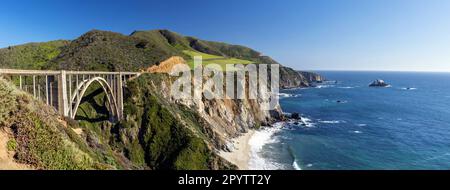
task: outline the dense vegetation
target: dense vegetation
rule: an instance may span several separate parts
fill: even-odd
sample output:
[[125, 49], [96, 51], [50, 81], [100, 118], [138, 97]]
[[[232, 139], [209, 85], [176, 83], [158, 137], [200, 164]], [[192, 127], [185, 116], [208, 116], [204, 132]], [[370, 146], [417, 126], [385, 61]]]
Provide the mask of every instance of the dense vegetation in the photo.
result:
[[116, 71], [136, 71], [158, 63], [178, 53], [170, 49], [165, 48], [164, 44], [160, 44], [159, 42], [142, 39], [111, 32], [99, 31], [94, 30], [87, 33], [75, 40], [63, 49], [61, 53], [53, 62], [57, 63], [61, 69], [82, 70], [93, 70]]
[[72, 129], [77, 127], [76, 123], [63, 121], [52, 108], [34, 99], [30, 95], [18, 90], [5, 80], [0, 77], [0, 104], [0, 128], [12, 130], [13, 135], [12, 139], [8, 143], [8, 149], [15, 151], [15, 157], [18, 162], [31, 165], [35, 168], [42, 169], [111, 169], [120, 167], [114, 160], [112, 153], [89, 145], [84, 139], [76, 134]]
[[0, 49], [0, 68], [25, 69], [43, 69], [49, 67], [50, 61], [57, 57], [61, 53], [62, 47], [63, 47], [69, 44], [69, 42], [61, 40], [59, 41], [54, 41], [42, 43], [31, 43], [19, 46], [10, 47], [2, 49]]

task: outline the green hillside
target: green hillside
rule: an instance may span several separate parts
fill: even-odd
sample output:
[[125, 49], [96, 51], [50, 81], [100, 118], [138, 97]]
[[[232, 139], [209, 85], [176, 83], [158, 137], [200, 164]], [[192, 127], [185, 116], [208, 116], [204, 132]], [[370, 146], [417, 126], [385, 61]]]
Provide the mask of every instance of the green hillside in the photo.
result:
[[72, 41], [55, 41], [43, 43], [34, 43], [0, 49], [0, 67], [5, 68], [28, 69], [52, 69], [91, 70], [114, 71], [136, 71], [147, 68], [160, 62], [172, 56], [180, 56], [186, 59], [191, 66], [193, 65], [193, 56], [202, 56], [204, 65], [215, 63], [223, 66], [227, 64], [246, 64], [253, 63], [278, 64], [276, 61], [252, 49], [243, 46], [202, 40], [192, 37], [188, 37], [166, 30], [136, 31], [129, 36], [117, 33], [105, 31], [93, 30]]
[[93, 142], [88, 142], [84, 139], [94, 138], [87, 133], [86, 136], [80, 136], [75, 133], [73, 129], [80, 127], [75, 122], [61, 120], [59, 115], [50, 107], [39, 101], [34, 99], [29, 95], [24, 92], [17, 89], [11, 84], [2, 78], [0, 78], [0, 117], [0, 130], [12, 131], [12, 136], [8, 144], [14, 144], [11, 149], [15, 153], [14, 158], [20, 163], [27, 164], [37, 169], [119, 169], [125, 167], [117, 162], [116, 158], [111, 150]]
[[59, 40], [61, 41], [55, 41], [40, 43], [31, 43], [23, 45], [8, 47], [9, 48], [0, 49], [0, 68], [25, 69], [43, 69], [50, 66], [49, 63], [60, 54], [63, 47], [69, 44], [69, 41]]
[[185, 58], [190, 66], [193, 67], [193, 62], [194, 56], [202, 56], [202, 60], [204, 65], [213, 64], [217, 64], [225, 68], [225, 64], [248, 64], [253, 62], [248, 60], [242, 59], [238, 59], [234, 57], [230, 57], [223, 53], [217, 50], [213, 50], [201, 41], [191, 37], [186, 37], [176, 33], [166, 30], [154, 30], [150, 31], [138, 31], [134, 32], [131, 36], [140, 38], [149, 41], [154, 41], [160, 44], [164, 44], [164, 48], [173, 50], [177, 51], [177, 55]]
[[[234, 45], [221, 42], [216, 42], [203, 40], [193, 37], [188, 37], [166, 30], [152, 30], [150, 31], [138, 31], [133, 33], [132, 36], [148, 40], [153, 39], [159, 41], [164, 44], [169, 44], [174, 48], [181, 51], [177, 54], [184, 57], [188, 56], [188, 63], [192, 68], [193, 64], [193, 57], [199, 55], [203, 57], [203, 64], [208, 64], [215, 63], [221, 65], [223, 69], [226, 64], [247, 64], [251, 63], [272, 64], [280, 64], [268, 56], [264, 56], [259, 52], [247, 47], [239, 45]], [[304, 86], [308, 86], [310, 81], [309, 81], [300, 73], [288, 67], [285, 67], [281, 65], [280, 70], [280, 86], [284, 88], [290, 88]]]
[[68, 46], [64, 47], [60, 55], [52, 61], [59, 65], [59, 69], [86, 70], [121, 71], [137, 71], [158, 63], [174, 55], [179, 55], [180, 53], [157, 40], [153, 38], [149, 40], [130, 36], [126, 36], [118, 33], [94, 30], [85, 34], [73, 41]]
[[[201, 40], [194, 37], [183, 36], [174, 32], [166, 30], [152, 30], [150, 31], [142, 31], [134, 32], [131, 36], [142, 38], [149, 40], [148, 36], [156, 37], [164, 37], [164, 41], [168, 43], [173, 47], [182, 51], [191, 51], [203, 53], [206, 55], [216, 56], [220, 57], [233, 58], [250, 61], [257, 62], [258, 58], [261, 54], [258, 52], [246, 47], [237, 45], [232, 45], [224, 43]], [[154, 35], [158, 33], [160, 35]]]
[[190, 56], [190, 58], [187, 62], [190, 67], [193, 68], [194, 66], [194, 57], [197, 56], [201, 56], [202, 58], [202, 63], [203, 65], [216, 64], [220, 66], [224, 70], [226, 69], [226, 65], [229, 64], [248, 64], [255, 63], [251, 61], [234, 58], [230, 58], [204, 53], [193, 50], [185, 50], [182, 52]]

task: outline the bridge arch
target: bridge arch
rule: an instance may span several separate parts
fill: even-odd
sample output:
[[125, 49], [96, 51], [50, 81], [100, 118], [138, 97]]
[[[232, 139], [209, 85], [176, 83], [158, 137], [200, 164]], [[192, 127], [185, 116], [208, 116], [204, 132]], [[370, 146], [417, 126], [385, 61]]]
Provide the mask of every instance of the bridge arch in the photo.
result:
[[106, 95], [109, 107], [110, 115], [111, 113], [112, 118], [116, 121], [120, 119], [120, 111], [118, 108], [118, 103], [114, 92], [113, 89], [109, 83], [104, 78], [100, 77], [93, 77], [93, 78], [82, 81], [79, 84], [76, 88], [71, 97], [69, 104], [70, 108], [69, 107], [70, 112], [69, 114], [72, 119], [75, 119], [78, 109], [81, 103], [83, 97], [90, 86], [95, 82], [99, 83], [101, 86]]

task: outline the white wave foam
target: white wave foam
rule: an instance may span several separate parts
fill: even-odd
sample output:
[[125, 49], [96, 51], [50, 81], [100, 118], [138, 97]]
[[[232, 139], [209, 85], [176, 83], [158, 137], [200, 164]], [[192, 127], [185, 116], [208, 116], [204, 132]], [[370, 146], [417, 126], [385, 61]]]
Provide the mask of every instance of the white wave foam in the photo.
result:
[[403, 90], [417, 90], [417, 88], [408, 88], [404, 87], [406, 88], [400, 88]]
[[311, 119], [307, 118], [308, 117], [301, 116], [300, 119], [289, 119], [289, 120], [285, 122], [286, 126], [285, 129], [290, 129], [290, 127], [296, 126], [313, 127], [315, 126], [315, 123], [312, 122]]
[[337, 88], [344, 89], [352, 89], [356, 87], [352, 87], [348, 86], [349, 87], [339, 87]]
[[343, 121], [336, 121], [338, 120], [334, 121], [321, 121], [323, 120], [319, 121], [320, 123], [329, 124], [333, 124], [346, 123]]
[[353, 132], [353, 133], [360, 134], [363, 132], [356, 130], [354, 131]]
[[357, 126], [362, 127], [364, 127], [368, 125], [366, 124], [357, 124]]
[[302, 124], [303, 122], [305, 125], [305, 127], [313, 127], [316, 125], [311, 121], [312, 120], [306, 117], [301, 117]]
[[250, 138], [249, 143], [251, 150], [251, 155], [249, 163], [249, 169], [252, 170], [274, 170], [279, 169], [282, 167], [280, 165], [276, 163], [262, 157], [261, 154], [263, 150], [264, 145], [271, 143], [275, 143], [279, 141], [275, 138], [273, 138], [273, 135], [282, 129], [284, 123], [280, 122], [281, 123], [277, 123], [272, 127], [267, 127], [261, 130], [255, 132], [255, 134]]
[[323, 88], [327, 88], [334, 87], [334, 85], [319, 85], [314, 88], [319, 88], [319, 89]]
[[291, 166], [293, 166], [295, 170], [302, 170], [302, 169], [297, 162], [297, 160], [294, 160], [293, 165]]
[[284, 91], [291, 91], [302, 90], [306, 90], [310, 88], [300, 87], [294, 87], [296, 88], [292, 88], [284, 89]]
[[293, 98], [301, 96], [301, 94], [293, 94], [283, 93], [279, 93], [279, 97], [282, 98], [290, 98], [295, 97]]

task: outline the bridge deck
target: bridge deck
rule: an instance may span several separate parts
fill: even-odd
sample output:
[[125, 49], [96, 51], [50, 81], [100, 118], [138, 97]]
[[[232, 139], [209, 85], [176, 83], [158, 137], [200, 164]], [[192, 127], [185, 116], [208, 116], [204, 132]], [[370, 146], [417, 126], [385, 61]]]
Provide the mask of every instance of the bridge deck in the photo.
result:
[[[56, 75], [61, 74], [61, 71], [47, 70], [26, 70], [6, 69], [0, 69], [0, 74], [5, 74], [24, 75]], [[119, 74], [124, 75], [134, 75], [141, 74], [138, 72], [116, 72], [96, 71], [66, 71], [65, 70], [66, 74], [77, 75], [115, 75]]]

